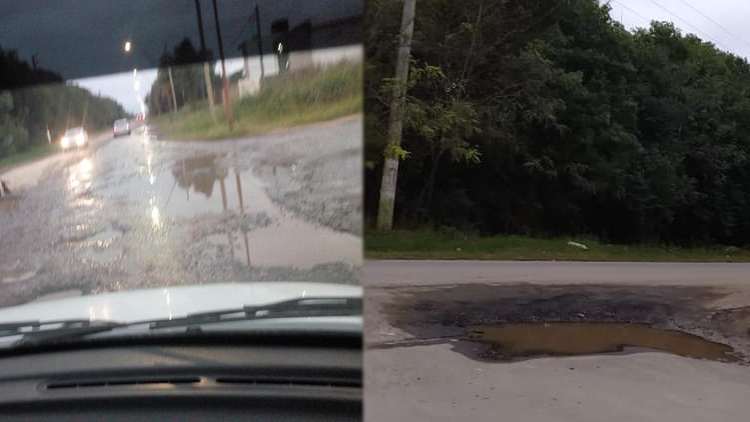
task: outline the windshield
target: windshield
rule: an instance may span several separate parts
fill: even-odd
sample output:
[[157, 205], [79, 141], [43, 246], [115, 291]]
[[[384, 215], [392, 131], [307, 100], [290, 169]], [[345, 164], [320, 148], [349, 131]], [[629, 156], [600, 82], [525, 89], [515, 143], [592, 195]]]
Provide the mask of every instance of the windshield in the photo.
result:
[[[361, 211], [362, 93], [361, 0], [278, 1], [207, 1], [61, 2], [52, 0], [23, 4], [2, 0], [0, 6], [0, 178], [10, 194], [0, 197], [0, 323], [25, 320], [90, 319], [124, 322], [185, 316], [192, 313], [262, 304], [313, 294], [328, 297], [357, 283], [362, 257]], [[237, 286], [265, 282], [247, 290]]]

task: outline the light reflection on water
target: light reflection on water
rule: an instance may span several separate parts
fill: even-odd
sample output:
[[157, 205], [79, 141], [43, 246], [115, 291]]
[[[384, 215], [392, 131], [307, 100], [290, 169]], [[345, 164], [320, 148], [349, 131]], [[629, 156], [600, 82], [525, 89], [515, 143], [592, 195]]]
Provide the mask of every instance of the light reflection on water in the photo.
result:
[[93, 161], [89, 158], [84, 158], [78, 163], [70, 167], [67, 186], [69, 191], [74, 194], [78, 194], [87, 190], [91, 187], [92, 183]]
[[158, 230], [161, 226], [161, 219], [160, 212], [158, 207], [154, 205], [151, 209], [151, 215], [152, 227], [156, 230]]
[[[310, 268], [319, 264], [342, 262], [357, 266], [361, 265], [362, 238], [309, 222], [274, 203], [266, 192], [264, 183], [254, 175], [250, 169], [236, 164], [231, 154], [201, 153], [195, 151], [190, 155], [172, 146], [133, 136], [116, 140], [97, 151], [97, 170], [90, 193], [101, 203], [110, 203], [114, 200], [141, 205], [140, 215], [147, 220], [148, 228], [165, 240], [177, 233], [200, 233], [191, 235], [195, 239], [206, 242], [206, 246], [242, 265], [249, 266], [290, 266], [298, 268]], [[92, 182], [92, 162], [78, 164], [71, 169], [70, 179], [90, 187]], [[267, 225], [258, 223], [258, 216], [262, 216]]]
[[270, 224], [265, 227], [250, 229], [237, 228], [233, 230], [226, 226], [221, 235], [209, 236], [213, 244], [227, 247], [233, 260], [247, 265], [311, 267], [320, 263], [341, 261], [356, 265], [361, 265], [361, 238], [305, 221], [275, 204], [265, 191], [263, 183], [252, 175], [251, 171], [225, 165], [225, 156], [206, 154], [181, 160], [170, 170], [175, 182], [183, 191], [184, 195], [173, 195], [168, 206], [170, 210], [204, 209], [209, 206], [214, 213], [235, 213], [241, 216], [263, 214], [270, 218]]

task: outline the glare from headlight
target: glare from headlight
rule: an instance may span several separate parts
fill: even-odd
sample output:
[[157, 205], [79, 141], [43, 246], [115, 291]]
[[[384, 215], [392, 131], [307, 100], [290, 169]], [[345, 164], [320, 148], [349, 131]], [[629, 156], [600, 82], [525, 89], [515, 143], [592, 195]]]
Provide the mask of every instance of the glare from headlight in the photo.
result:
[[67, 137], [63, 137], [61, 140], [61, 145], [63, 149], [65, 149], [69, 147], [70, 142], [68, 138]]
[[76, 138], [76, 144], [79, 146], [83, 146], [85, 142], [85, 139], [83, 135], [78, 135]]

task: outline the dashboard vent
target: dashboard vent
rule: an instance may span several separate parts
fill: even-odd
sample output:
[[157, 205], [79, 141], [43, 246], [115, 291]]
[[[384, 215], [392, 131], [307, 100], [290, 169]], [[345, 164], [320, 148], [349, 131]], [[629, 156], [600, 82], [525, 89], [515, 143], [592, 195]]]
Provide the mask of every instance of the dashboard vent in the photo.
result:
[[85, 381], [63, 382], [56, 382], [47, 384], [46, 389], [51, 390], [102, 387], [125, 386], [137, 386], [162, 384], [173, 385], [201, 383], [201, 379], [197, 377], [187, 377], [183, 378], [172, 378], [126, 379], [104, 380]]
[[233, 377], [224, 377], [215, 379], [216, 384], [250, 385], [257, 386], [285, 386], [302, 387], [306, 386], [313, 387], [333, 387], [356, 388], [361, 387], [361, 383], [355, 381], [335, 379], [336, 380], [314, 379], [298, 379], [276, 378], [269, 379], [265, 378]]

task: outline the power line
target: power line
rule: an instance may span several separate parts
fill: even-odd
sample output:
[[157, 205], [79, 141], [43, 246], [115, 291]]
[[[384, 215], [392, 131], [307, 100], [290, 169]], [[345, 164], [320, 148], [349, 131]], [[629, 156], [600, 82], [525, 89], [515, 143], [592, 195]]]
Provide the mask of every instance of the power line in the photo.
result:
[[668, 14], [680, 20], [686, 25], [705, 37], [717, 45], [727, 50], [729, 50], [727, 47], [717, 41], [712, 37], [706, 33], [690, 23], [690, 22], [671, 11], [655, 1], [656, 0], [648, 0], [653, 4]]
[[732, 37], [740, 41], [746, 45], [750, 47], [750, 43], [749, 43], [729, 30], [724, 26], [715, 20], [705, 14], [699, 10], [691, 4], [686, 0], [679, 0], [691, 9], [720, 28], [726, 33]]
[[651, 20], [645, 17], [633, 9], [617, 0], [611, 0], [616, 3], [636, 16], [639, 17], [647, 23], [650, 24]]

